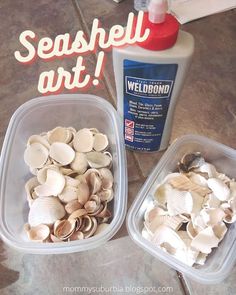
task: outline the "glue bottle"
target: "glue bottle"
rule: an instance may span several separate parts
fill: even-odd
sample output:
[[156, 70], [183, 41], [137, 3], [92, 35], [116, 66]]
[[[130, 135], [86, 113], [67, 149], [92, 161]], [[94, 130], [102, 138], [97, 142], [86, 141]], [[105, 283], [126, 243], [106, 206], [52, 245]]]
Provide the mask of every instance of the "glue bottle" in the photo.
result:
[[125, 143], [128, 148], [133, 150], [146, 152], [163, 150], [167, 148], [169, 142], [175, 106], [189, 68], [194, 49], [194, 40], [192, 35], [179, 29], [179, 23], [173, 16], [167, 13], [167, 2], [164, 0], [151, 0], [143, 20], [143, 29], [150, 28], [150, 33], [146, 41], [138, 44], [117, 48], [113, 48], [113, 62], [117, 91], [117, 108], [122, 120]]

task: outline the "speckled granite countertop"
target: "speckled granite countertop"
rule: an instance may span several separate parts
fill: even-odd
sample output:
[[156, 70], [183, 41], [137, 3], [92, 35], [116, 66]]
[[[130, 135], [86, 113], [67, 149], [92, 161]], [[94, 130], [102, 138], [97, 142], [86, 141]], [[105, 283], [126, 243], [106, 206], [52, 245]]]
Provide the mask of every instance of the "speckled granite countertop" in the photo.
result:
[[[110, 290], [110, 294], [137, 294], [137, 289], [121, 289], [127, 287], [154, 287], [161, 293], [168, 292], [174, 294], [226, 294], [230, 295], [235, 293], [236, 283], [236, 269], [232, 272], [231, 276], [223, 283], [218, 286], [204, 286], [179, 277], [177, 273], [138, 248], [133, 243], [127, 236], [125, 224], [112, 241], [102, 247], [89, 252], [56, 256], [38, 256], [19, 253], [9, 248], [0, 241], [0, 294], [60, 294], [79, 291], [79, 289], [67, 289], [63, 287], [96, 287], [100, 286], [117, 287]], [[18, 37], [24, 29], [31, 29], [40, 37], [49, 36], [53, 38], [58, 34], [68, 32], [73, 35], [77, 31], [81, 29], [89, 33], [93, 19], [97, 16], [105, 28], [109, 29], [113, 24], [125, 24], [127, 20], [127, 15], [133, 8], [133, 1], [126, 0], [118, 4], [110, 0], [60, 0], [52, 2], [45, 0], [40, 0], [33, 2], [29, 0], [1, 0], [0, 5], [0, 16], [1, 22], [0, 41], [0, 145], [2, 144], [8, 123], [11, 116], [18, 106], [30, 99], [40, 95], [37, 91], [38, 75], [44, 70], [56, 68], [60, 65], [69, 70], [74, 66], [76, 58], [69, 58], [62, 60], [57, 60], [46, 63], [39, 60], [29, 66], [23, 66], [14, 59], [14, 51], [20, 48]], [[185, 24], [182, 28], [194, 35], [196, 46], [193, 62], [176, 109], [171, 140], [188, 133], [201, 134], [221, 142], [236, 149], [236, 89], [235, 85], [236, 71], [236, 11], [232, 10]], [[128, 163], [129, 185], [128, 206], [131, 204], [139, 189], [163, 153], [147, 154], [136, 153], [127, 151]], [[111, 58], [109, 53], [104, 76], [99, 88], [91, 88], [89, 92], [104, 97], [115, 106], [116, 102], [115, 86]], [[94, 70], [96, 56], [87, 55], [86, 60], [90, 71]], [[80, 292], [80, 294], [89, 294], [93, 291], [88, 289]], [[147, 294], [153, 294], [152, 289], [148, 289]]]

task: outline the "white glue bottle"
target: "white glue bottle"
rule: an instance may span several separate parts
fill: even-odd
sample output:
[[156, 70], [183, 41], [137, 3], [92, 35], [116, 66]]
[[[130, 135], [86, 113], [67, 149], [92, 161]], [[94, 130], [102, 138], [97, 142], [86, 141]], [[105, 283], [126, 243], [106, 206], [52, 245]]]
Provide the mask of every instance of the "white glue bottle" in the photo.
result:
[[159, 151], [167, 148], [170, 137], [174, 111], [178, 97], [182, 88], [194, 49], [194, 40], [191, 34], [180, 30], [178, 21], [171, 15], [167, 13], [167, 2], [163, 0], [151, 0], [148, 8], [148, 12], [144, 14], [143, 25], [143, 29], [150, 28], [150, 33], [146, 41], [135, 45], [131, 45], [123, 47], [113, 48], [113, 62], [117, 91], [117, 106], [118, 112], [122, 118], [125, 143], [128, 148], [137, 151]]

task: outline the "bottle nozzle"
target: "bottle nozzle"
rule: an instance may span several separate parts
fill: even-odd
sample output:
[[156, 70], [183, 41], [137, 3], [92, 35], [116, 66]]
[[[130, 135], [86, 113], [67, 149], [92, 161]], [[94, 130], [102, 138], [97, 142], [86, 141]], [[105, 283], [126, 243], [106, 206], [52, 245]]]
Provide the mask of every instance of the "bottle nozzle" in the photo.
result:
[[148, 7], [149, 17], [149, 21], [153, 23], [161, 23], [165, 21], [165, 16], [168, 9], [168, 5], [166, 0], [151, 0], [149, 5]]

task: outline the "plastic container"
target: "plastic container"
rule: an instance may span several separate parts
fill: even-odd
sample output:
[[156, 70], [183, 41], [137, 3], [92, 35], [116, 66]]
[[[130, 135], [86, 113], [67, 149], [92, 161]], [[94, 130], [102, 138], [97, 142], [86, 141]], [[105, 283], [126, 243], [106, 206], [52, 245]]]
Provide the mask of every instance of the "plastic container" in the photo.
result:
[[219, 245], [219, 247], [214, 249], [212, 253], [208, 257], [204, 266], [191, 267], [186, 265], [167, 253], [153, 245], [152, 243], [142, 237], [141, 233], [143, 226], [143, 218], [145, 210], [149, 204], [153, 199], [153, 194], [158, 183], [163, 180], [167, 174], [176, 170], [176, 164], [184, 154], [196, 151], [200, 151], [207, 161], [215, 165], [219, 172], [223, 172], [232, 178], [236, 178], [236, 151], [226, 146], [204, 137], [195, 135], [187, 135], [178, 139], [171, 145], [152, 172], [138, 194], [128, 213], [127, 220], [127, 225], [129, 233], [133, 240], [141, 247], [155, 257], [177, 270], [183, 273], [188, 277], [202, 283], [209, 284], [218, 283], [227, 277], [235, 262], [236, 258], [236, 225], [232, 224], [229, 228], [227, 234]]
[[149, 0], [134, 0], [134, 9], [138, 11], [142, 10], [145, 11], [147, 10], [147, 5], [148, 7]]
[[[127, 202], [127, 176], [125, 151], [122, 137], [120, 121], [114, 108], [105, 100], [96, 96], [79, 94], [73, 94], [69, 95], [58, 95], [33, 99], [19, 107], [12, 117], [9, 124], [3, 145], [0, 164], [0, 229], [1, 237], [7, 244], [25, 252], [44, 254], [68, 253], [87, 250], [98, 246], [112, 238], [121, 226], [125, 217]], [[112, 212], [113, 212], [113, 217], [109, 227], [101, 233], [89, 239], [64, 243], [40, 243], [30, 242], [23, 229], [23, 225], [27, 222], [27, 218], [29, 209], [26, 199], [24, 188], [25, 183], [31, 176], [29, 169], [24, 162], [23, 155], [28, 137], [33, 134], [37, 134], [49, 130], [57, 126], [72, 126], [78, 129], [86, 127], [95, 127], [108, 136], [110, 143], [110, 149], [113, 156], [114, 188], [114, 196]]]

